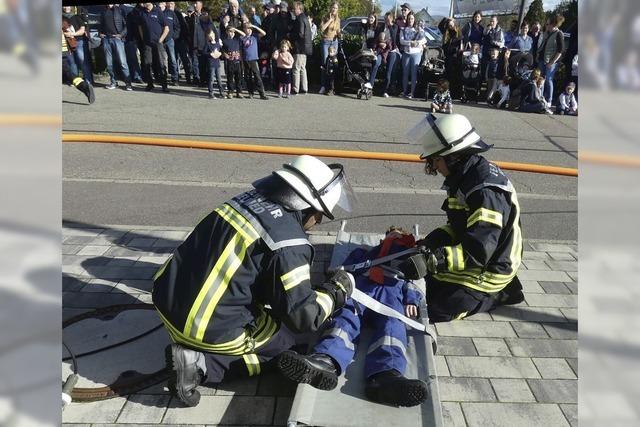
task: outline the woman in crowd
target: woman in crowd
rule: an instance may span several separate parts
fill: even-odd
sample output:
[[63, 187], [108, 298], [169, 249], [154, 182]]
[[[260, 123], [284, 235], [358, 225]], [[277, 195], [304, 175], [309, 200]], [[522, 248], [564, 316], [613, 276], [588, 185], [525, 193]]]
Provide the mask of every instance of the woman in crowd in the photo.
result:
[[[337, 50], [338, 46], [338, 39], [340, 36], [340, 28], [339, 6], [337, 2], [335, 2], [331, 5], [328, 16], [324, 17], [321, 23], [320, 29], [322, 41], [321, 42], [322, 64], [325, 64], [329, 48], [332, 47]], [[321, 76], [322, 84], [319, 94], [324, 94], [325, 92], [326, 76], [324, 71]]]
[[470, 21], [463, 27], [462, 32], [464, 49], [468, 49], [474, 44], [478, 44], [482, 46], [482, 42], [484, 33], [484, 28], [481, 24], [482, 18], [482, 13], [478, 10], [474, 12], [474, 13]]
[[[390, 49], [387, 55], [386, 62], [386, 73], [385, 86], [383, 96], [385, 97], [389, 97], [388, 93], [391, 85], [395, 65], [401, 57], [399, 47], [396, 42], [399, 38], [399, 28], [395, 21], [393, 13], [387, 12], [385, 15], [385, 25], [383, 31], [385, 34], [385, 39], [390, 43]], [[377, 72], [377, 67], [375, 71]]]
[[[390, 52], [393, 48], [393, 44], [386, 32], [382, 31], [378, 35], [374, 46], [372, 47], [376, 55], [376, 61], [372, 69], [369, 84], [371, 88], [373, 88], [379, 67], [384, 63], [388, 65], [389, 64], [388, 60]], [[386, 93], [386, 87], [385, 90], [384, 97], [389, 97]]]
[[438, 27], [443, 35], [442, 42], [442, 47], [445, 57], [445, 77], [450, 83], [452, 94], [455, 97], [459, 96], [460, 78], [459, 56], [463, 47], [463, 43], [460, 30], [454, 19], [450, 18], [445, 18], [439, 23]]
[[374, 49], [377, 43], [378, 27], [378, 20], [376, 15], [372, 13], [368, 17], [366, 23], [363, 23], [363, 27], [362, 31], [363, 37], [363, 44], [366, 48], [370, 49]]
[[521, 64], [523, 60], [531, 67], [534, 61], [532, 53], [533, 43], [532, 37], [528, 34], [529, 30], [528, 23], [523, 21], [520, 27], [520, 31], [517, 37], [515, 37], [507, 47], [514, 50], [510, 60], [510, 69], [515, 71], [517, 64]]
[[560, 59], [564, 50], [564, 33], [558, 28], [564, 23], [564, 16], [557, 14], [548, 19], [546, 25], [546, 32], [541, 38], [539, 43], [537, 55], [538, 62], [538, 66], [545, 78], [544, 97], [548, 105], [553, 105], [554, 78], [558, 67]]
[[[423, 47], [427, 41], [423, 31], [416, 26], [416, 20], [412, 12], [407, 17], [407, 24], [400, 32], [400, 44], [403, 48], [402, 62], [403, 72], [403, 95], [407, 98], [412, 99], [414, 95], [417, 82], [417, 72], [421, 59], [423, 51]], [[409, 78], [409, 74], [411, 74], [411, 91], [408, 90]]]

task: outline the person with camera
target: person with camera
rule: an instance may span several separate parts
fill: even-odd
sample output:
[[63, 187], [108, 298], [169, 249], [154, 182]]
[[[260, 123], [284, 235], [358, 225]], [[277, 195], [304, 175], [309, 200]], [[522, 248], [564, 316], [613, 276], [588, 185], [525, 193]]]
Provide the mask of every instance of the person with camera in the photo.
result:
[[482, 139], [465, 116], [457, 114], [436, 117], [429, 114], [408, 133], [409, 139], [423, 146], [421, 157], [425, 162], [425, 172], [429, 175], [442, 174], [447, 195], [442, 207], [447, 216], [447, 224], [435, 229], [417, 243], [422, 252], [407, 259], [400, 268], [406, 279], [426, 278], [426, 298], [431, 322], [442, 322], [464, 318], [480, 312], [487, 312], [500, 305], [520, 303], [524, 298], [521, 285], [516, 275], [521, 264], [523, 249], [522, 231], [520, 223], [521, 211], [515, 188], [501, 169], [480, 155], [491, 148]]
[[169, 376], [169, 389], [187, 406], [198, 405], [200, 394], [196, 389], [199, 384], [217, 384], [225, 378], [258, 375], [270, 366], [269, 362], [294, 345], [295, 334], [317, 331], [332, 314], [344, 306], [354, 286], [353, 276], [341, 270], [322, 283], [312, 283], [310, 274], [314, 251], [305, 232], [322, 221], [323, 215], [333, 221], [336, 206], [351, 212], [354, 198], [342, 165], [324, 163], [315, 157], [303, 155], [295, 158], [271, 174], [254, 182], [253, 189], [232, 198], [206, 216], [155, 275], [152, 296], [153, 302], [174, 343], [166, 348]]

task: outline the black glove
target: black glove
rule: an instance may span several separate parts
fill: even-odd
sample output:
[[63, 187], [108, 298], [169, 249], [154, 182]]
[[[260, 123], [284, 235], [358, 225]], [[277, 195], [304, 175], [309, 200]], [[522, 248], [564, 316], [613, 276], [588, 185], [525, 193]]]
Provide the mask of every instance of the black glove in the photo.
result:
[[433, 274], [446, 269], [446, 259], [442, 248], [439, 248], [432, 251], [431, 250], [421, 251], [421, 253], [411, 256], [400, 265], [400, 270], [403, 274], [405, 279], [410, 280], [416, 280], [424, 277], [429, 273]]
[[317, 286], [317, 289], [323, 291], [332, 297], [334, 304], [334, 311], [343, 307], [346, 302], [347, 297], [351, 295], [355, 282], [353, 275], [343, 270], [338, 270], [328, 281]]

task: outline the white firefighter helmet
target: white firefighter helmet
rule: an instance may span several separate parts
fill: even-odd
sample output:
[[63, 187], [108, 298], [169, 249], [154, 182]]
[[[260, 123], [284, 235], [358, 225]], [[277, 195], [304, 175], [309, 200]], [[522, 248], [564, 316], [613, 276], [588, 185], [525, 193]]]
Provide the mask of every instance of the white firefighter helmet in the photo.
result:
[[341, 164], [331, 164], [327, 165], [315, 157], [307, 155], [302, 155], [295, 158], [292, 162], [284, 164], [282, 168], [276, 171], [271, 175], [254, 182], [253, 186], [262, 194], [269, 199], [280, 203], [285, 207], [292, 210], [303, 210], [311, 207], [317, 211], [322, 213], [330, 219], [334, 219], [333, 211], [336, 205], [340, 206], [344, 211], [351, 212], [355, 199], [355, 195], [345, 176], [344, 169]]
[[437, 117], [430, 113], [407, 133], [408, 138], [411, 142], [422, 145], [423, 151], [420, 159], [426, 159], [433, 156], [439, 156], [444, 157], [455, 153], [470, 152], [480, 152], [487, 151], [491, 146], [484, 143], [467, 118], [460, 114], [454, 114]]

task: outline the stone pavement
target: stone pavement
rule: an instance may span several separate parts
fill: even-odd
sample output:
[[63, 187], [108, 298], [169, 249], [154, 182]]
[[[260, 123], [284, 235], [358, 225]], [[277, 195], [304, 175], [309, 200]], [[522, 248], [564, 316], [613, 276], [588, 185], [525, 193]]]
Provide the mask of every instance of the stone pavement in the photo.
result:
[[[528, 241], [525, 245], [524, 264], [519, 275], [526, 294], [526, 301], [516, 306], [504, 307], [460, 321], [436, 325], [439, 348], [436, 356], [440, 393], [446, 426], [577, 426], [578, 361], [577, 338], [577, 302], [578, 298], [577, 249], [575, 242], [545, 243]], [[153, 227], [97, 226], [83, 225], [64, 225], [62, 246], [63, 296], [63, 319], [95, 308], [140, 301], [150, 303], [151, 277], [173, 250], [188, 235], [188, 228]], [[152, 425], [248, 426], [267, 425], [285, 426], [296, 387], [274, 374], [224, 384], [215, 389], [202, 389], [202, 400], [196, 408], [182, 408], [160, 384], [130, 396], [90, 403], [72, 403], [63, 412], [62, 421], [65, 426]], [[330, 233], [314, 233], [309, 237], [317, 250], [311, 279], [320, 279], [328, 265], [335, 236]]]

